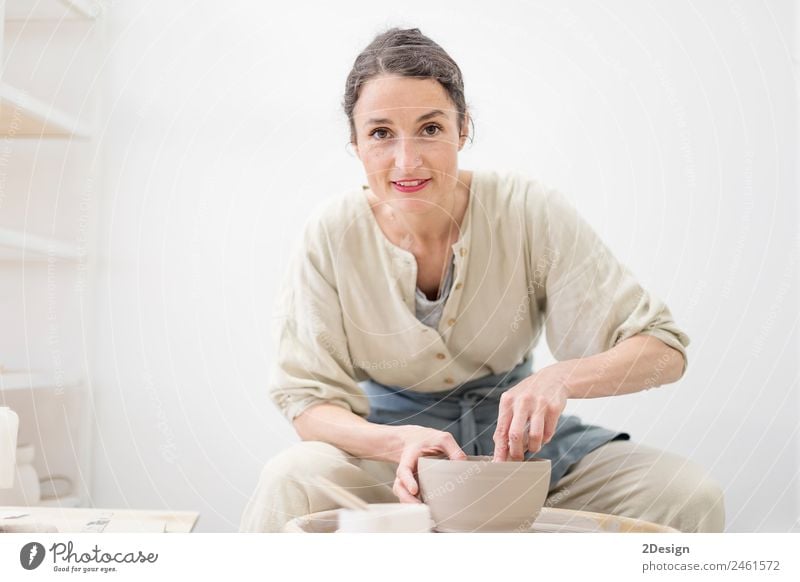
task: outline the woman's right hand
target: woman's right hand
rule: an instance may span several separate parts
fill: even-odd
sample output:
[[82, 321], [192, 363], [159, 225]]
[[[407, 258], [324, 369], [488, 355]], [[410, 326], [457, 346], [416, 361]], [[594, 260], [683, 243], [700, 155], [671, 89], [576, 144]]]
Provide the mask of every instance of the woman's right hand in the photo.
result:
[[416, 478], [418, 458], [422, 456], [445, 454], [449, 458], [455, 460], [463, 460], [467, 456], [458, 445], [454, 437], [448, 432], [426, 427], [412, 425], [396, 426], [396, 435], [399, 439], [399, 457], [393, 491], [402, 503], [421, 503], [417, 496], [419, 488]]

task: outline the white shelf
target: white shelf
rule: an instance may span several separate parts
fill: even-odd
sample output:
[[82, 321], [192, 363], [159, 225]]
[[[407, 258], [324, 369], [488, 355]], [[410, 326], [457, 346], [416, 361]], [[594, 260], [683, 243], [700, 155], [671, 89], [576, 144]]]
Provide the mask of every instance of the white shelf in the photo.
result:
[[99, 0], [5, 0], [5, 20], [10, 21], [81, 19], [96, 19], [104, 9], [103, 3]]
[[59, 387], [76, 385], [79, 383], [76, 379], [71, 377], [66, 379], [57, 377], [53, 372], [6, 372], [0, 374], [0, 391], [10, 390], [31, 389], [50, 389]]
[[0, 82], [0, 136], [12, 138], [23, 138], [27, 137], [40, 138], [88, 138], [90, 134], [89, 128], [70, 115], [58, 110], [43, 102], [30, 96], [23, 91], [5, 83]]
[[34, 260], [43, 260], [51, 256], [62, 259], [75, 260], [79, 259], [81, 254], [77, 245], [5, 228], [0, 228], [0, 260], [21, 260], [25, 259]]
[[42, 500], [36, 505], [39, 507], [60, 507], [73, 508], [80, 507], [81, 501], [80, 497], [77, 495], [69, 495], [67, 496], [55, 499]]

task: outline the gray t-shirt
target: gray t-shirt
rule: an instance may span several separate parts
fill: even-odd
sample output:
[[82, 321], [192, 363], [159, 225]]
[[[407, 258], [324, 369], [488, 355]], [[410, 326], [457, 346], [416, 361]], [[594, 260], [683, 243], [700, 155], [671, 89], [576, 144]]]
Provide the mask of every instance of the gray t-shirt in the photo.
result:
[[442, 288], [436, 300], [430, 300], [417, 286], [415, 294], [415, 310], [416, 318], [422, 323], [435, 329], [438, 328], [444, 305], [449, 295], [452, 286], [454, 262], [454, 257], [453, 257], [448, 268]]

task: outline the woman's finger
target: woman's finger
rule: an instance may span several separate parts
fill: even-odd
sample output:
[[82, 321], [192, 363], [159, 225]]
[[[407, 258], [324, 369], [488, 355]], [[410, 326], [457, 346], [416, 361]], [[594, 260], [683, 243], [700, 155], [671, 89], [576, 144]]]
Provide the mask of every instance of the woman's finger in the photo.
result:
[[493, 461], [506, 461], [508, 457], [508, 452], [509, 440], [508, 433], [512, 417], [513, 417], [511, 400], [505, 394], [500, 398], [497, 426], [493, 438], [495, 448], [493, 457]]
[[406, 490], [412, 495], [416, 495], [418, 491], [418, 486], [414, 474], [416, 470], [417, 459], [419, 455], [419, 451], [414, 449], [407, 449], [403, 452], [396, 471], [396, 476], [400, 481]]
[[440, 446], [443, 448], [449, 459], [454, 460], [464, 460], [467, 456], [457, 443], [454, 437], [449, 433], [445, 433]]
[[410, 493], [399, 477], [397, 477], [394, 484], [393, 489], [394, 494], [397, 496], [401, 503], [422, 503], [419, 499]]
[[560, 414], [554, 411], [547, 414], [545, 418], [543, 433], [543, 445], [548, 443], [553, 437], [555, 433]]
[[530, 412], [525, 399], [520, 399], [514, 409], [514, 414], [510, 425], [508, 441], [510, 458], [516, 461], [520, 461], [524, 459], [524, 453], [527, 448], [528, 434], [528, 423], [530, 419]]
[[544, 419], [541, 410], [535, 410], [531, 416], [529, 429], [527, 450], [533, 453], [539, 452], [543, 441]]

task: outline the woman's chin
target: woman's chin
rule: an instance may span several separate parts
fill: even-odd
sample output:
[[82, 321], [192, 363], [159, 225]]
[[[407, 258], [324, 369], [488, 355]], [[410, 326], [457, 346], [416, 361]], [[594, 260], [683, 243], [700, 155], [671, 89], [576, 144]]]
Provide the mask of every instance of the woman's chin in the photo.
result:
[[437, 205], [437, 204], [429, 200], [411, 195], [405, 196], [398, 196], [394, 195], [391, 200], [391, 207], [397, 212], [413, 214], [425, 214], [433, 210]]

